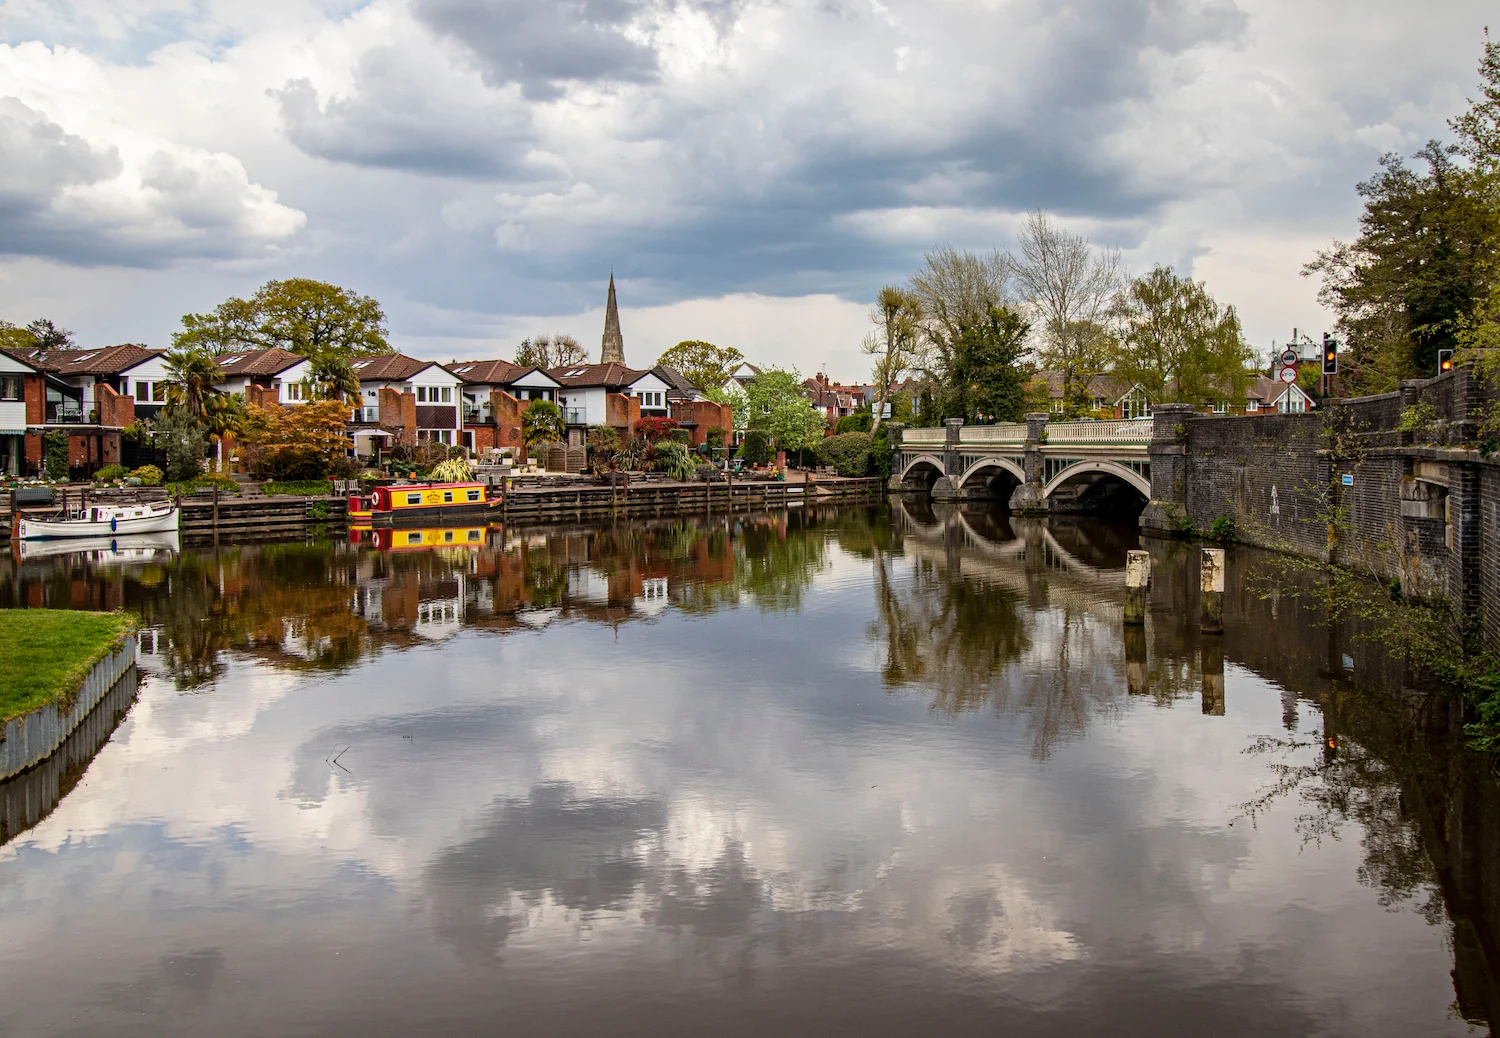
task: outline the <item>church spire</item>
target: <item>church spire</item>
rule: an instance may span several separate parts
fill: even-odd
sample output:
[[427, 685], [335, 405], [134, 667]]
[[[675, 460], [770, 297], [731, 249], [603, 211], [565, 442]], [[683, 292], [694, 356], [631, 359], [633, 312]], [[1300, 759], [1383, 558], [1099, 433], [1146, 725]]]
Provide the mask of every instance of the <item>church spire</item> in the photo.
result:
[[622, 334], [620, 328], [614, 279], [611, 271], [609, 284], [600, 362], [625, 365]]

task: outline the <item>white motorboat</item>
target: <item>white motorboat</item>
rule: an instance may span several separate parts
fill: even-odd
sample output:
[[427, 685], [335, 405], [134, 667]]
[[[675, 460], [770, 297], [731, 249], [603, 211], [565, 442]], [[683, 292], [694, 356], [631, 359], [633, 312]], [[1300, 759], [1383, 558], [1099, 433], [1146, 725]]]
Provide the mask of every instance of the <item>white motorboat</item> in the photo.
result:
[[77, 558], [98, 564], [128, 564], [145, 563], [167, 559], [179, 552], [179, 534], [175, 531], [165, 533], [121, 535], [86, 538], [50, 539], [36, 539], [16, 542], [22, 563], [44, 558], [61, 557]]
[[180, 512], [176, 505], [169, 503], [149, 503], [132, 505], [91, 505], [75, 514], [61, 517], [18, 518], [16, 535], [19, 540], [31, 540], [53, 538], [108, 537], [120, 535], [176, 532], [179, 528]]

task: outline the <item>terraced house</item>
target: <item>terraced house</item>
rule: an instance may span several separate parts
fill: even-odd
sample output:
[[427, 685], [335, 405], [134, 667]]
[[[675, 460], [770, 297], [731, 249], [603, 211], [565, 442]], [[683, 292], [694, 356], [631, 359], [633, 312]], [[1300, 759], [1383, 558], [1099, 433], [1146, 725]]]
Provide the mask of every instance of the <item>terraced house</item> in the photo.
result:
[[39, 472], [43, 463], [43, 436], [50, 431], [68, 436], [68, 460], [70, 475], [85, 476], [105, 465], [121, 463], [122, 434], [138, 416], [152, 416], [165, 402], [167, 374], [162, 352], [130, 343], [97, 349], [10, 349], [0, 361], [0, 437], [0, 463], [11, 473]]

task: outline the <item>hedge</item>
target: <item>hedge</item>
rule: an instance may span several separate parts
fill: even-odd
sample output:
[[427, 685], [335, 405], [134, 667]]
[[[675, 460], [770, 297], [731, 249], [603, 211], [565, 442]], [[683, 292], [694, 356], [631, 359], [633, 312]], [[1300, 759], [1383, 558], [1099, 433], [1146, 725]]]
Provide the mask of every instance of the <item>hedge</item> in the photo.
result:
[[814, 446], [814, 452], [819, 464], [833, 467], [839, 476], [858, 477], [867, 475], [870, 467], [872, 435], [862, 432], [852, 432], [827, 437]]

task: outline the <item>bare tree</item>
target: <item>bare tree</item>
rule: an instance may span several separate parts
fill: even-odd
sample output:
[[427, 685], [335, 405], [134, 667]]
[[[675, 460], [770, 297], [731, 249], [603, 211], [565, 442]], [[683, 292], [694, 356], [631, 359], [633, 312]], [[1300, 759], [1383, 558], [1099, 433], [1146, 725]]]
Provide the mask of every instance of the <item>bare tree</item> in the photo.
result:
[[919, 346], [919, 334], [922, 305], [920, 298], [914, 293], [897, 286], [885, 286], [881, 290], [870, 316], [878, 331], [866, 337], [861, 349], [875, 358], [872, 376], [879, 388], [873, 410], [872, 433], [879, 428], [891, 384], [901, 378], [914, 362]]
[[979, 326], [989, 319], [990, 308], [1003, 306], [1007, 302], [1010, 261], [1003, 255], [995, 251], [986, 257], [944, 245], [924, 255], [924, 267], [911, 277], [911, 287], [921, 303], [925, 333], [929, 341], [952, 343], [965, 329]]
[[1101, 361], [1100, 352], [1117, 296], [1125, 282], [1118, 250], [1096, 250], [1086, 237], [1060, 228], [1040, 209], [1030, 214], [1019, 235], [1020, 256], [1009, 259], [1015, 279], [1032, 318], [1034, 333], [1038, 336], [1037, 351], [1043, 363], [1062, 373], [1064, 402], [1074, 397], [1074, 385], [1084, 383]]
[[523, 341], [515, 356], [515, 363], [524, 367], [536, 367], [544, 370], [555, 367], [589, 363], [587, 353], [573, 336], [565, 334], [541, 335]]

